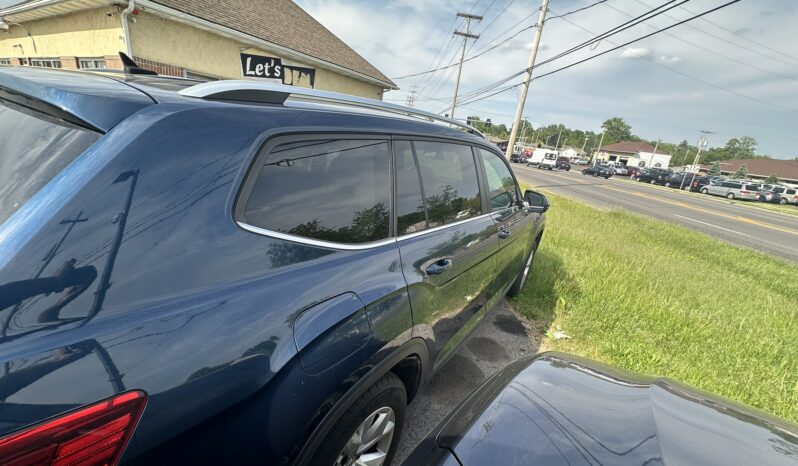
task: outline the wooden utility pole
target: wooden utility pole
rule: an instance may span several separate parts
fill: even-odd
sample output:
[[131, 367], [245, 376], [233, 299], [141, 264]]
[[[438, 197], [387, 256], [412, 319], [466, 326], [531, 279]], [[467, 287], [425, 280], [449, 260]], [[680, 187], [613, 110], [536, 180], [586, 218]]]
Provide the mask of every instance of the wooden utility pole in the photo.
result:
[[543, 0], [537, 24], [535, 26], [535, 35], [527, 67], [525, 80], [522, 86], [522, 91], [517, 108], [515, 117], [507, 147], [506, 156], [509, 160], [512, 154], [512, 149], [516, 141], [519, 123], [521, 119], [531, 80], [536, 57], [540, 42], [549, 0]]
[[457, 98], [459, 90], [459, 86], [467, 40], [470, 38], [477, 40], [480, 35], [471, 34], [470, 25], [472, 20], [481, 21], [484, 17], [465, 13], [458, 12], [456, 17], [462, 17], [466, 18], [466, 32], [455, 31], [453, 35], [458, 35], [463, 37], [463, 41], [460, 59], [456, 81], [452, 106], [450, 114], [450, 118], [454, 118], [454, 115], [457, 102]]

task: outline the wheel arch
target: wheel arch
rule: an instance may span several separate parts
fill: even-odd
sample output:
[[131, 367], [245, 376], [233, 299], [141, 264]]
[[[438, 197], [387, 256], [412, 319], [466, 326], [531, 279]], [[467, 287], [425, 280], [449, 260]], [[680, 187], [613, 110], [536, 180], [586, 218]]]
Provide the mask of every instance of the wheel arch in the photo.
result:
[[367, 389], [385, 375], [390, 372], [398, 376], [405, 386], [409, 402], [415, 397], [430, 373], [429, 354], [427, 346], [422, 338], [411, 338], [376, 364], [353, 385], [334, 405], [315, 428], [297, 455], [293, 464], [297, 466], [304, 466], [309, 465], [315, 451], [338, 419]]

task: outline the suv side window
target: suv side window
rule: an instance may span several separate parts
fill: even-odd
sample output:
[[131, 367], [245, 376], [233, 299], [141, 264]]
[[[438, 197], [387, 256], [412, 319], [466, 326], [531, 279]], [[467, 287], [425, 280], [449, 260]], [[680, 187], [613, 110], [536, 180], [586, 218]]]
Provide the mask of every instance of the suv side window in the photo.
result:
[[246, 199], [242, 211], [245, 223], [266, 229], [313, 239], [345, 243], [362, 243], [386, 239], [389, 235], [390, 207], [390, 160], [389, 141], [381, 139], [329, 139], [315, 140], [310, 139], [288, 142], [273, 147], [265, 159], [261, 157], [253, 174], [257, 177], [245, 193]]
[[486, 178], [489, 204], [493, 212], [499, 211], [510, 207], [517, 204], [518, 200], [518, 190], [514, 179], [509, 169], [502, 159], [497, 155], [489, 151], [483, 149], [479, 149], [480, 156], [483, 162]]
[[414, 145], [421, 175], [428, 214], [429, 227], [436, 227], [482, 214], [481, 198], [474, 156], [470, 146], [439, 142], [415, 141]]
[[396, 192], [395, 206], [397, 218], [397, 236], [421, 231], [427, 228], [427, 222], [420, 177], [411, 143], [407, 141], [395, 141], [394, 146], [395, 158]]

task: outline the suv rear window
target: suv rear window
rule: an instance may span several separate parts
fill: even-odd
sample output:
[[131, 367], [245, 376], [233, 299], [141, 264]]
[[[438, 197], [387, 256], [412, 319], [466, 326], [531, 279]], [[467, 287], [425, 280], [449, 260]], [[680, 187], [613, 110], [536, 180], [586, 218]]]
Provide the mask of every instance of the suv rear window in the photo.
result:
[[101, 135], [50, 117], [40, 112], [0, 100], [0, 225], [6, 220], [80, 154], [99, 139]]
[[321, 140], [303, 140], [281, 144], [273, 148], [265, 159], [259, 159], [254, 182], [245, 188], [246, 203], [243, 208], [244, 221], [248, 224], [270, 230], [308, 238], [343, 243], [366, 243], [389, 237], [390, 207], [390, 160], [389, 141], [381, 139], [325, 139]]

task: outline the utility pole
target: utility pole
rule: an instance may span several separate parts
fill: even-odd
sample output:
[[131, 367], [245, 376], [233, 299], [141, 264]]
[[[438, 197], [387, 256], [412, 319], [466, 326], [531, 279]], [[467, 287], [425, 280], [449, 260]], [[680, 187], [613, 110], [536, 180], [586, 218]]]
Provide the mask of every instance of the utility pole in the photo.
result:
[[453, 35], [458, 35], [463, 37], [463, 41], [455, 88], [451, 112], [450, 113], [450, 118], [454, 119], [454, 114], [457, 102], [457, 98], [459, 90], [459, 85], [462, 69], [467, 41], [470, 38], [477, 40], [480, 35], [471, 34], [470, 25], [472, 20], [481, 21], [484, 17], [465, 13], [458, 12], [456, 16], [466, 18], [466, 32], [455, 31]]
[[563, 125], [557, 125], [559, 126], [559, 130], [557, 139], [554, 149], [557, 150], [557, 148], [558, 148], [561, 136], [563, 127]]
[[414, 107], [415, 100], [415, 96], [417, 91], [417, 87], [415, 84], [410, 86], [409, 93], [407, 97], [406, 104], [409, 107]]
[[695, 179], [696, 172], [695, 168], [699, 161], [702, 150], [706, 149], [708, 142], [707, 134], [714, 134], [710, 131], [702, 130], [701, 132], [702, 134], [698, 142], [698, 150], [695, 157], [693, 164], [693, 175], [691, 179], [690, 185], [691, 187]]
[[[683, 164], [686, 163], [687, 158], [689, 154], [689, 149], [690, 148], [686, 149], [682, 161]], [[680, 184], [680, 189], [683, 189], [683, 185], [686, 178], [686, 177], [683, 176], [682, 181]]]
[[606, 129], [604, 129], [601, 134], [601, 137], [599, 143], [598, 148], [591, 156], [591, 165], [593, 165], [593, 162], [596, 156], [601, 149], [601, 147], [603, 143], [604, 136], [606, 132]]
[[582, 148], [580, 152], [579, 157], [583, 157], [586, 145], [589, 138], [589, 136], [586, 136]]
[[517, 136], [517, 127], [522, 116], [524, 107], [533, 73], [533, 69], [540, 42], [546, 14], [548, 10], [548, 4], [549, 0], [543, 0], [538, 20], [535, 26], [535, 35], [526, 71], [526, 75], [521, 94], [517, 108], [513, 126], [508, 144], [508, 149], [505, 155], [509, 159], [512, 154], [511, 148], [514, 144]]
[[651, 156], [649, 162], [649, 168], [653, 168], [651, 166], [653, 162], [653, 159], [656, 154], [656, 153], [660, 139], [658, 139], [655, 145], [654, 151]]

